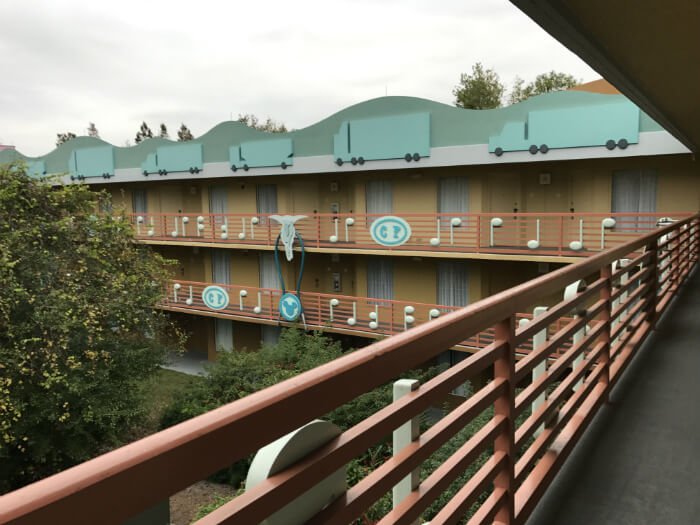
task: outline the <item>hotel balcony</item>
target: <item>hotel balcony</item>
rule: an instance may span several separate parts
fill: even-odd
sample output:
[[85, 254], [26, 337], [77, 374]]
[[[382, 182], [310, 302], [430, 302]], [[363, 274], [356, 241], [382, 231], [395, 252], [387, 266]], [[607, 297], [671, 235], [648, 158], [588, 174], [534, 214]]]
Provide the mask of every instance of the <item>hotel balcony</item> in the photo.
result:
[[[403, 301], [310, 292], [301, 292], [300, 296], [303, 312], [297, 322], [288, 322], [281, 318], [279, 308], [282, 290], [246, 286], [196, 282], [177, 280], [170, 283], [161, 306], [162, 310], [240, 321], [290, 327], [295, 326], [308, 330], [321, 330], [326, 332], [347, 334], [374, 339], [379, 339], [404, 332], [412, 328], [438, 319], [446, 314], [459, 310], [464, 307], [429, 304], [412, 301]], [[473, 353], [491, 344], [494, 338], [494, 329], [488, 329], [454, 345], [452, 349]], [[214, 285], [225, 290], [229, 297], [228, 305], [219, 309], [213, 309], [206, 305], [202, 298], [205, 287]], [[555, 333], [575, 320], [570, 317], [561, 317], [550, 329]], [[532, 319], [532, 313], [516, 313], [516, 322]], [[520, 355], [531, 351], [531, 344], [526, 343], [517, 349]]]
[[[550, 262], [573, 262], [623, 244], [658, 227], [658, 221], [666, 217], [676, 220], [689, 217], [692, 212], [671, 214], [657, 213], [506, 213], [426, 214], [397, 213], [392, 215], [404, 220], [410, 226], [410, 236], [402, 244], [392, 245], [391, 239], [380, 245], [371, 235], [372, 223], [385, 215], [351, 214], [308, 214], [294, 225], [301, 236], [308, 252], [329, 253], [388, 254], [412, 256], [453, 257], [476, 259], [502, 259]], [[201, 246], [267, 250], [273, 249], [280, 227], [268, 214], [213, 214], [179, 213], [175, 214], [134, 214], [129, 217], [137, 238], [147, 244]]]
[[[256, 523], [272, 518], [274, 523], [348, 523], [360, 518], [383, 495], [398, 490], [394, 505], [378, 523], [414, 523], [466, 468], [478, 460], [476, 472], [439, 510], [430, 523], [457, 523], [475, 503], [479, 504], [468, 523], [524, 523], [532, 515], [555, 476], [598, 413], [607, 412], [607, 400], [618, 395], [623, 374], [640, 350], [656, 357], [652, 375], [665, 377], [658, 393], [674, 400], [657, 410], [634, 412], [644, 432], [634, 434], [635, 463], [648, 463], [646, 453], [664, 446], [664, 432], [646, 433], [651, 417], [673, 421], [688, 415], [677, 402], [676, 374], [688, 375], [689, 351], [686, 334], [697, 334], [697, 316], [677, 315], [695, 304], [699, 284], [696, 267], [700, 253], [700, 213], [470, 305], [428, 320], [433, 306], [386, 301], [378, 319], [384, 332], [394, 335], [283, 382], [1, 497], [0, 521], [21, 524], [58, 523], [121, 523], [159, 504], [178, 491], [259, 450], [249, 474], [245, 492], [200, 520], [197, 524]], [[406, 372], [483, 333], [482, 348], [424, 384], [397, 382], [394, 401], [348, 430], [315, 420], [376, 387], [404, 378]], [[332, 296], [312, 295], [303, 298], [311, 324], [344, 323], [352, 313], [362, 325], [371, 319], [374, 300], [345, 297], [330, 314]], [[231, 288], [231, 315], [259, 316], [260, 322], [272, 320], [277, 291]], [[394, 432], [394, 455], [351, 486], [347, 486], [346, 464]], [[467, 424], [486, 413], [485, 423], [450, 457], [421, 478], [417, 473], [428, 458]], [[441, 406], [453, 389], [485, 372], [490, 377], [421, 434], [419, 423], [428, 407]], [[201, 309], [196, 290], [203, 284], [178, 282], [170, 287], [164, 308]], [[674, 437], [679, 457], [689, 458], [695, 454], [696, 438], [683, 434]], [[626, 455], [607, 450], [597, 483], [610, 483], [608, 463], [621, 462]], [[519, 314], [545, 298], [557, 295], [563, 298], [528, 320]], [[403, 327], [406, 305], [415, 307], [416, 328]], [[650, 338], [658, 322], [667, 327], [668, 317], [677, 318], [672, 332], [662, 330]], [[663, 363], [673, 364], [673, 374], [663, 370]], [[519, 348], [531, 348], [522, 356]], [[670, 459], [664, 465], [679, 466]]]

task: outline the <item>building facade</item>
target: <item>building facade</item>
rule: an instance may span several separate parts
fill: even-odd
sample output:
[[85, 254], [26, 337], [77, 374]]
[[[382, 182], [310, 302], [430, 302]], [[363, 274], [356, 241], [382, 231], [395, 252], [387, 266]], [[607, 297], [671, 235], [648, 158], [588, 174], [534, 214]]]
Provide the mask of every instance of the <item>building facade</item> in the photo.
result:
[[[504, 109], [472, 111], [409, 97], [385, 97], [357, 104], [304, 129], [280, 134], [261, 133], [236, 122], [223, 122], [195, 141], [181, 143], [155, 138], [129, 148], [114, 147], [96, 138], [81, 137], [68, 142], [41, 158], [27, 158], [13, 150], [0, 151], [0, 162], [24, 159], [33, 175], [62, 174], [65, 183], [84, 183], [111, 193], [113, 213], [126, 213], [139, 240], [179, 262], [162, 304], [190, 332], [189, 351], [212, 360], [219, 351], [257, 348], [276, 339], [281, 326], [299, 325], [369, 340], [393, 334], [592, 254], [653, 228], [661, 217], [680, 218], [700, 209], [699, 167], [687, 149], [622, 95], [608, 93], [599, 84], [590, 89], [603, 92], [570, 91], [542, 95]], [[487, 341], [469, 340], [456, 349], [467, 351], [483, 346]]]

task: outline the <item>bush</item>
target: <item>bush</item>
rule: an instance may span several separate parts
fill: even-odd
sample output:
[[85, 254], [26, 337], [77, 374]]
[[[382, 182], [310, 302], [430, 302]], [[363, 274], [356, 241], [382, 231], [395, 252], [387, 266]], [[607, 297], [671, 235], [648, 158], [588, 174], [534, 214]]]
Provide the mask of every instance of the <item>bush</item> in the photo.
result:
[[167, 261], [145, 247], [134, 243], [131, 228], [124, 218], [94, 215], [107, 196], [94, 193], [83, 185], [55, 186], [30, 178], [22, 165], [0, 166], [0, 352], [0, 492], [10, 490], [79, 463], [119, 443], [144, 413], [140, 383], [156, 371], [168, 348], [180, 348], [180, 337], [168, 338], [166, 334], [177, 333], [163, 314], [155, 310], [169, 274]]

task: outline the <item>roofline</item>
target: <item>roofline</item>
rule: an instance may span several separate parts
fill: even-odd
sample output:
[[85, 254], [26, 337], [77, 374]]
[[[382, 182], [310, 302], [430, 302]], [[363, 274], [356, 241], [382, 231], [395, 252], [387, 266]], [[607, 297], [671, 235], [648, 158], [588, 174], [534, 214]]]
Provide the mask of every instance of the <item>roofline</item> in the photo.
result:
[[660, 109], [653, 96], [640, 89], [635, 81], [617, 66], [614, 62], [576, 20], [575, 16], [560, 2], [552, 2], [544, 0], [509, 0], [547, 32], [577, 55], [636, 104], [653, 119], [681, 142], [692, 152], [697, 152], [698, 146], [669, 119]]

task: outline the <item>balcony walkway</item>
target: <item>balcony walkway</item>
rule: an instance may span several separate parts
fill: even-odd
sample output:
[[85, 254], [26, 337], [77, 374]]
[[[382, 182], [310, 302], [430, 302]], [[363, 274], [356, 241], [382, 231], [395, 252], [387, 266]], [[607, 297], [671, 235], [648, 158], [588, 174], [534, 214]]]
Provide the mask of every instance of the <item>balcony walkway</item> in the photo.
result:
[[700, 515], [700, 498], [697, 493], [700, 482], [700, 409], [700, 380], [700, 272], [695, 271], [676, 300], [666, 312], [656, 332], [652, 334], [611, 394], [611, 403], [603, 408], [529, 521], [529, 525], [565, 524], [569, 525], [684, 524], [697, 523]]

